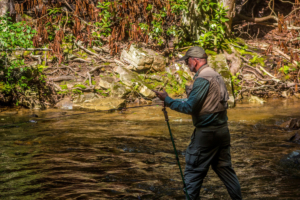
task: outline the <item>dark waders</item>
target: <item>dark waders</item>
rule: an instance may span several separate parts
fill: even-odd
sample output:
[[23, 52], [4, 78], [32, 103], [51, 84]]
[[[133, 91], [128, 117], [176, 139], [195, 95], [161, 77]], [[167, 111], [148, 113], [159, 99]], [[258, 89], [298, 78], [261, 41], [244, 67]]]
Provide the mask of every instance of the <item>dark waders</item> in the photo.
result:
[[181, 167], [179, 160], [179, 159], [176, 148], [172, 134], [169, 123], [168, 115], [167, 113], [165, 103], [164, 106], [162, 110], [164, 112], [165, 120], [167, 123], [167, 124], [169, 131], [170, 135], [174, 150], [176, 157], [177, 162], [179, 167], [180, 172], [184, 187], [185, 191], [185, 194], [188, 200], [191, 200], [188, 193], [184, 179]]

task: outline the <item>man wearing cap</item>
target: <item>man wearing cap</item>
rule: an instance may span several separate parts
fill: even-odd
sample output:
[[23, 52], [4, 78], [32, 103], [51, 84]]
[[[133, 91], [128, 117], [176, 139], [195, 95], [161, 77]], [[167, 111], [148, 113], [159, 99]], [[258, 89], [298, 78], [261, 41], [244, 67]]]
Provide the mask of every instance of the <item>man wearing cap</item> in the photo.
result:
[[196, 46], [190, 48], [182, 58], [176, 61], [185, 61], [191, 71], [196, 73], [194, 77], [194, 82], [190, 86], [186, 86], [187, 99], [184, 101], [170, 98], [166, 92], [161, 92], [155, 91], [156, 95], [170, 108], [179, 112], [192, 115], [193, 123], [195, 127], [190, 143], [186, 151], [186, 165], [184, 175], [187, 190], [191, 200], [195, 200], [200, 199], [199, 195], [202, 184], [210, 166], [224, 183], [231, 198], [237, 200], [242, 199], [240, 185], [237, 177], [231, 163], [230, 146], [230, 135], [227, 123], [227, 107], [228, 93], [224, 81], [220, 75], [207, 65], [207, 56], [205, 52], [201, 47]]

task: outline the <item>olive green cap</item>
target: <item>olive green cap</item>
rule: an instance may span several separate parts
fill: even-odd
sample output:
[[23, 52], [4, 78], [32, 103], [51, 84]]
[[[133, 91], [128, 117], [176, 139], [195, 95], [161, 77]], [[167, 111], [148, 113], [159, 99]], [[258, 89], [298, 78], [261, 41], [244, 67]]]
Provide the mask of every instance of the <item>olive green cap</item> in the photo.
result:
[[183, 61], [190, 57], [199, 58], [207, 58], [207, 55], [205, 54], [205, 50], [202, 48], [198, 46], [193, 46], [195, 47], [192, 47], [189, 49], [188, 50], [185, 55], [186, 56], [184, 56], [181, 58], [177, 60], [176, 61], [176, 62], [181, 61]]

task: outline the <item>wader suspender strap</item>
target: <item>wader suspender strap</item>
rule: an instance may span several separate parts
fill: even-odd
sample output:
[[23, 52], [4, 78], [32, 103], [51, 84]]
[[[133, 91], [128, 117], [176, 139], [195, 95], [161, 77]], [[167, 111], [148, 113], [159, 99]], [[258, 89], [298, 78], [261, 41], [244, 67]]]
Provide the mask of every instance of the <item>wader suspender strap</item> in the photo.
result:
[[165, 103], [164, 102], [164, 106], [162, 110], [164, 114], [165, 118], [165, 120], [167, 123], [167, 124], [169, 131], [170, 135], [174, 150], [176, 157], [176, 158], [179, 168], [183, 183], [185, 191], [185, 193], [187, 197], [188, 200], [191, 200], [188, 194], [188, 192], [186, 188], [186, 186], [183, 175], [181, 167], [179, 160], [179, 159], [176, 148], [172, 134], [169, 123], [168, 115], [166, 109]]

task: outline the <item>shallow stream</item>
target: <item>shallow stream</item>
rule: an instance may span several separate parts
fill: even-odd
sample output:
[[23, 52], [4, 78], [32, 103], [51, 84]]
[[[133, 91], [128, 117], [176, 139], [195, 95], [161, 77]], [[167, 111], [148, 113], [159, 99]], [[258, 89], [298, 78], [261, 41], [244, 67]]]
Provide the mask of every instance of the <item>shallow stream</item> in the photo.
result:
[[[44, 111], [17, 110], [8, 110], [0, 113], [0, 125], [23, 122], [31, 120], [31, 122], [14, 127], [6, 128], [0, 128], [0, 199], [101, 199], [129, 199], [144, 200], [161, 199], [167, 200], [176, 199], [180, 200], [184, 199], [181, 180], [175, 158], [167, 127], [160, 106], [131, 109], [125, 112], [96, 113], [68, 116], [73, 114], [82, 113], [86, 111], [49, 109]], [[277, 126], [293, 117], [300, 117], [300, 101], [286, 100], [272, 100], [262, 105], [245, 102], [237, 104], [236, 108], [228, 110], [229, 124], [232, 144], [232, 162], [241, 184], [243, 199], [300, 199], [300, 178], [294, 177], [278, 166], [278, 162], [282, 156], [300, 148], [300, 145], [288, 142], [295, 131], [284, 131]], [[184, 162], [185, 149], [188, 145], [193, 128], [190, 116], [174, 112], [168, 109], [171, 126], [183, 168]], [[210, 170], [201, 190], [201, 199], [229, 199], [226, 189], [215, 173]], [[41, 118], [50, 118], [44, 121], [34, 122]], [[31, 116], [36, 114], [38, 118]]]

